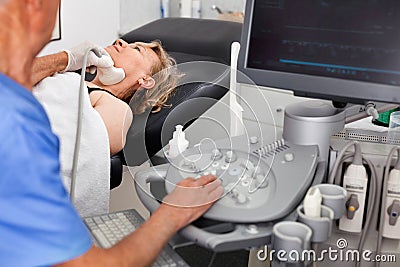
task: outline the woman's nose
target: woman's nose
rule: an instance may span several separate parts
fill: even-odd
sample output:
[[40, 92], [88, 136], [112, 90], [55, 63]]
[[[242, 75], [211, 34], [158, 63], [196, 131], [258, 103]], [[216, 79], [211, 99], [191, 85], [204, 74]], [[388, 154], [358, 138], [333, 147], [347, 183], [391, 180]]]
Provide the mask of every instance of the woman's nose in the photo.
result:
[[120, 46], [124, 48], [128, 46], [127, 42], [125, 42], [125, 41], [121, 39], [117, 39], [115, 43], [115, 44]]

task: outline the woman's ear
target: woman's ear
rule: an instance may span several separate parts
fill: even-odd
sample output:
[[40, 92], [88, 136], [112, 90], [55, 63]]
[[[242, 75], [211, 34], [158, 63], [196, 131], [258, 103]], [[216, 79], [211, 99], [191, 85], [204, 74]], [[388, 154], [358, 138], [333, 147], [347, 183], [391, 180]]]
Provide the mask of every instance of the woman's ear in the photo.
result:
[[138, 80], [139, 85], [143, 88], [148, 89], [150, 89], [154, 87], [155, 86], [155, 82], [154, 78], [150, 77], [152, 76], [147, 76], [144, 78], [142, 78]]

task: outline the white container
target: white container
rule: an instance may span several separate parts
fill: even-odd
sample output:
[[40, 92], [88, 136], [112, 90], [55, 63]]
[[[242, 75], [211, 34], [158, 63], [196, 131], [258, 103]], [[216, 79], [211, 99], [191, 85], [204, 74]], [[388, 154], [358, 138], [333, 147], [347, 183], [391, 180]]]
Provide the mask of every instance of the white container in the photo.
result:
[[388, 143], [399, 144], [400, 140], [400, 111], [396, 111], [396, 112], [391, 113], [390, 118], [388, 133]]

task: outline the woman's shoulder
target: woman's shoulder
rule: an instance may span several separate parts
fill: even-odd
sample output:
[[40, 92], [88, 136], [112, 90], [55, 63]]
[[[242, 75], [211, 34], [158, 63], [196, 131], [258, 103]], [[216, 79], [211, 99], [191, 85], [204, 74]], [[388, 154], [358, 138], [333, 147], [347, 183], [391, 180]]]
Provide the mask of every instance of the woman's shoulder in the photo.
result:
[[96, 101], [96, 102], [100, 101], [104, 104], [108, 104], [122, 108], [129, 108], [129, 105], [125, 102], [109, 93], [105, 91], [96, 90], [90, 93], [90, 95], [91, 101], [92, 99]]
[[130, 108], [128, 104], [125, 102], [104, 91], [94, 91], [89, 95], [91, 103], [93, 107], [94, 108], [99, 111], [99, 107], [103, 110], [107, 110], [107, 112], [111, 112], [114, 114], [125, 114], [129, 116], [129, 113], [132, 113]]
[[95, 103], [99, 101], [105, 101], [114, 105], [117, 105], [123, 107], [128, 107], [128, 105], [123, 101], [118, 98], [113, 94], [107, 90], [87, 81], [86, 84], [87, 85], [90, 98], [93, 105], [93, 107]]

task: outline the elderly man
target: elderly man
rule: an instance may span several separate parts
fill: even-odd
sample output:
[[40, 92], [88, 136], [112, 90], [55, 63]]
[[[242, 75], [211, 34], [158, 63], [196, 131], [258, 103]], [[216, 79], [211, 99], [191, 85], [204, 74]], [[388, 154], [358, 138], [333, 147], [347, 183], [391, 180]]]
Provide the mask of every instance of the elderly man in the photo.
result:
[[[31, 94], [32, 86], [31, 71], [33, 59], [49, 40], [51, 35], [59, 2], [58, 0], [0, 0], [0, 113], [2, 117], [0, 121], [0, 166], [1, 170], [0, 181], [0, 266], [148, 266], [157, 256], [170, 237], [183, 227], [203, 214], [223, 192], [220, 182], [212, 176], [205, 176], [198, 179], [188, 178], [180, 182], [176, 190], [166, 197], [164, 202], [145, 224], [112, 248], [105, 250], [93, 246], [90, 235], [70, 202], [60, 178], [58, 157], [59, 145], [57, 137], [52, 133], [48, 119], [42, 107]], [[184, 187], [197, 188], [194, 194]], [[184, 207], [174, 206], [179, 201]]]

